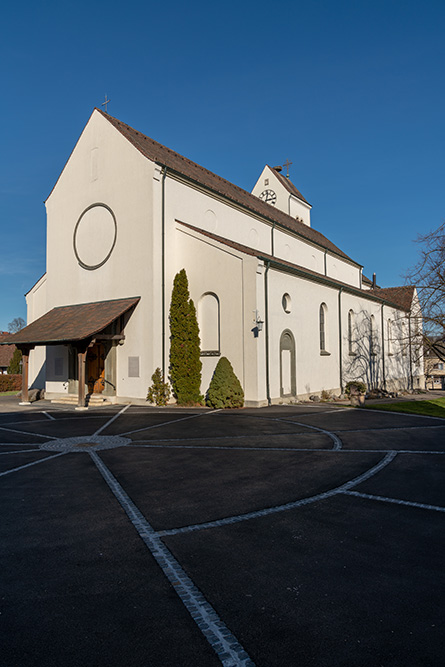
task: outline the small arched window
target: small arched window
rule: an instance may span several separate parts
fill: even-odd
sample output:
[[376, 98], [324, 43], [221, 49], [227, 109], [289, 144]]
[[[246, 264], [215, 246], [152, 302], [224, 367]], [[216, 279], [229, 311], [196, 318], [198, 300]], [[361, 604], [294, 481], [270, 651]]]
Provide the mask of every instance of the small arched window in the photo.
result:
[[354, 312], [351, 308], [348, 313], [348, 349], [349, 355], [355, 355], [354, 344]]
[[327, 344], [327, 333], [326, 329], [327, 311], [327, 307], [325, 303], [320, 304], [319, 317], [319, 324], [320, 346], [320, 353], [326, 352]]
[[200, 332], [201, 346], [201, 356], [218, 356], [220, 353], [220, 305], [218, 297], [213, 293], [204, 293], [198, 303], [198, 320]]

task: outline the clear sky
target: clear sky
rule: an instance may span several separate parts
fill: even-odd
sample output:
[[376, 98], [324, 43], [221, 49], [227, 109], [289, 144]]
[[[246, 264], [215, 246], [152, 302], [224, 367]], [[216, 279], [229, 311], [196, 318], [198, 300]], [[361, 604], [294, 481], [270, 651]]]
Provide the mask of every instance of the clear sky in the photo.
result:
[[438, 227], [444, 221], [445, 4], [443, 0], [271, 1], [182, 2], [93, 0], [24, 2], [3, 4], [0, 25], [0, 66], [1, 70], [0, 197], [1, 250], [0, 267], [0, 331], [15, 317], [26, 317], [24, 294], [45, 271], [45, 201], [92, 111], [108, 94], [110, 114], [249, 191], [266, 163], [275, 165], [291, 159], [290, 178], [313, 207], [311, 224], [362, 265], [369, 278], [375, 270], [380, 286], [402, 285], [404, 272], [416, 261], [416, 235]]

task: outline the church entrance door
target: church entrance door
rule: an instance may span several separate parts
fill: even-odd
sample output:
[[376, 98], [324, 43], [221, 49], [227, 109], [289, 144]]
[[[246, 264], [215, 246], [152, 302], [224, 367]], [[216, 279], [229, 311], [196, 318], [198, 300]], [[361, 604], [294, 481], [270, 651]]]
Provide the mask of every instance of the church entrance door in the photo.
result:
[[295, 340], [291, 331], [287, 330], [282, 333], [280, 341], [280, 396], [296, 396], [296, 361]]
[[87, 367], [88, 389], [89, 393], [102, 393], [105, 387], [105, 350], [103, 344], [97, 343], [88, 349], [87, 358]]

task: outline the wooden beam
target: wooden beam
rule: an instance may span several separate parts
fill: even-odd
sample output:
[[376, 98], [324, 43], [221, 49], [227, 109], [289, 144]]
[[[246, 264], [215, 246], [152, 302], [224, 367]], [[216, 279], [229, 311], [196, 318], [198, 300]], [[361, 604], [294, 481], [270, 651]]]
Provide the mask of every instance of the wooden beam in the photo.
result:
[[21, 405], [26, 404], [24, 405], [30, 404], [29, 399], [28, 389], [29, 377], [29, 348], [22, 348], [22, 388], [21, 397], [22, 399], [20, 403]]
[[78, 348], [77, 352], [78, 358], [78, 408], [85, 408], [85, 394], [86, 366], [86, 358], [87, 350], [85, 349]]

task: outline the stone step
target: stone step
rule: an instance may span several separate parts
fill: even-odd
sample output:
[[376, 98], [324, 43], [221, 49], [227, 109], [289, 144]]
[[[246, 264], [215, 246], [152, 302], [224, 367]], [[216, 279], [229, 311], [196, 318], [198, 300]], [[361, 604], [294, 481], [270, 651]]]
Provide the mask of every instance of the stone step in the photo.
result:
[[[106, 406], [111, 405], [111, 402], [106, 398], [100, 395], [86, 395], [86, 405], [89, 407], [95, 407]], [[73, 394], [66, 394], [68, 395], [51, 400], [51, 403], [59, 404], [72, 405], [78, 406], [78, 396]]]

